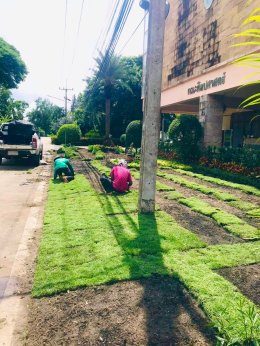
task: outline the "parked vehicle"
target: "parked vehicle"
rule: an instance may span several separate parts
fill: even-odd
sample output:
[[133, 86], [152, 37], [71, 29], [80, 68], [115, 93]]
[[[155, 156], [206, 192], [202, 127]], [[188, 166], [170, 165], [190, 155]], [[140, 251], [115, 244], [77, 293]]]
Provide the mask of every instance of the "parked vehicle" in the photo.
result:
[[11, 122], [2, 124], [0, 131], [0, 165], [2, 162], [2, 158], [10, 159], [13, 158], [28, 158], [33, 165], [38, 166], [42, 158], [43, 148], [42, 142], [39, 134], [32, 123], [24, 121], [13, 121]]

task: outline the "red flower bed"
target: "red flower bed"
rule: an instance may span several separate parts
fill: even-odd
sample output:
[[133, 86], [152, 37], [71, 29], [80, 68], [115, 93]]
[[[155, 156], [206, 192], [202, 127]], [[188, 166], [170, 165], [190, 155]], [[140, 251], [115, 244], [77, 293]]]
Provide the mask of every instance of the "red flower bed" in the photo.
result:
[[201, 157], [199, 161], [200, 165], [212, 168], [217, 168], [230, 172], [243, 175], [255, 177], [260, 176], [260, 167], [252, 168], [248, 168], [246, 167], [233, 162], [222, 162], [216, 159], [209, 159], [206, 157]]
[[171, 160], [175, 160], [177, 157], [176, 153], [172, 151], [167, 152], [160, 150], [159, 149], [158, 156], [161, 158]]

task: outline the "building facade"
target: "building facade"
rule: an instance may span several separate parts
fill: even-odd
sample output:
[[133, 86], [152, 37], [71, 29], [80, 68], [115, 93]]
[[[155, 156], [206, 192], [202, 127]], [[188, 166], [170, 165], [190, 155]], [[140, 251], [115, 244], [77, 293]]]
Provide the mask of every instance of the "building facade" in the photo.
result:
[[224, 145], [237, 147], [246, 144], [256, 144], [260, 134], [260, 109], [259, 105], [244, 109], [239, 106], [241, 102], [258, 91], [260, 84], [252, 84], [242, 87], [243, 84], [259, 80], [259, 76], [254, 73], [258, 70], [254, 67], [241, 66], [233, 61], [248, 54], [260, 52], [259, 45], [245, 45], [233, 46], [237, 43], [244, 43], [253, 39], [233, 36], [246, 29], [256, 28], [257, 23], [250, 23], [242, 28], [242, 23], [253, 11], [257, 6], [256, 1], [252, 1], [248, 5], [246, 0], [169, 0], [170, 6], [170, 12], [166, 19], [164, 46], [162, 91], [161, 100], [161, 113], [177, 113], [192, 114], [198, 117], [204, 128], [204, 145], [220, 146]]

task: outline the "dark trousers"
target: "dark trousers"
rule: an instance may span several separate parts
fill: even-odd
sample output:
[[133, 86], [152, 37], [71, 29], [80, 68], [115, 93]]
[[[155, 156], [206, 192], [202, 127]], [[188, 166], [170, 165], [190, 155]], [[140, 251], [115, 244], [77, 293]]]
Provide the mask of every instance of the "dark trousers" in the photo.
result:
[[110, 192], [113, 191], [113, 187], [111, 179], [105, 175], [103, 175], [100, 177], [100, 181], [102, 185], [106, 192]]
[[72, 175], [71, 171], [67, 168], [59, 168], [57, 171], [57, 175], [58, 175], [60, 180], [62, 180], [62, 177], [63, 175], [66, 176], [68, 181], [70, 181], [74, 179], [74, 175]]

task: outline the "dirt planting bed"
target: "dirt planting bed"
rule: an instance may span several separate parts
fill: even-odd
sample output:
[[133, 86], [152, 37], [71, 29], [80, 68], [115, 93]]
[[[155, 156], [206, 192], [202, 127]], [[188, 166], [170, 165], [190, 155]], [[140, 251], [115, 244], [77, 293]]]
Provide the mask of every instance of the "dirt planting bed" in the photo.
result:
[[256, 304], [260, 306], [260, 265], [250, 265], [248, 266], [242, 266], [230, 268], [225, 268], [218, 271], [219, 273], [231, 282], [246, 296]]
[[196, 302], [192, 300], [186, 291], [176, 280], [165, 277], [154, 277], [154, 278], [125, 282], [82, 289], [48, 298], [44, 298], [33, 300], [30, 307], [30, 315], [27, 345], [35, 346], [42, 345], [133, 345], [177, 345], [181, 346], [196, 345], [213, 345], [213, 331], [208, 328], [206, 320]]

